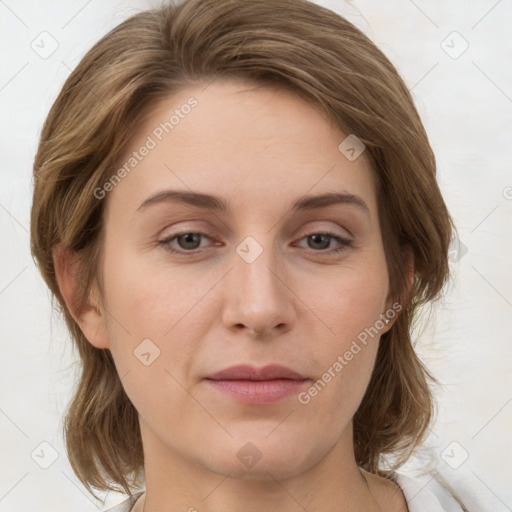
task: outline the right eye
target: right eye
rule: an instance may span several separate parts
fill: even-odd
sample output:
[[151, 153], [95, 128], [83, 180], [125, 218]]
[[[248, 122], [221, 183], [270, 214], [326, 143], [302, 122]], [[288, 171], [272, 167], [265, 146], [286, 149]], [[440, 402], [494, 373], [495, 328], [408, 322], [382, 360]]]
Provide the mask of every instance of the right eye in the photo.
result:
[[[201, 241], [201, 237], [209, 238], [206, 234], [199, 232], [192, 232], [188, 231], [186, 232], [176, 233], [158, 242], [164, 249], [169, 251], [172, 253], [180, 254], [195, 253], [199, 248]], [[182, 247], [180, 251], [171, 245], [174, 240]]]

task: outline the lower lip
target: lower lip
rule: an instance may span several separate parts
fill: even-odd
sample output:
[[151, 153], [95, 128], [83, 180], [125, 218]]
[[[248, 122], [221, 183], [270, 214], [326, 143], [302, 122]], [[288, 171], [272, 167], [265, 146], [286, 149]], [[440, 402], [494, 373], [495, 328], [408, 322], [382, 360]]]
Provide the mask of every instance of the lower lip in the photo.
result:
[[302, 380], [280, 379], [261, 381], [237, 380], [218, 380], [206, 379], [207, 382], [219, 391], [225, 394], [229, 395], [243, 403], [248, 404], [267, 404], [274, 403], [290, 395], [299, 393], [302, 388], [307, 384], [308, 380]]

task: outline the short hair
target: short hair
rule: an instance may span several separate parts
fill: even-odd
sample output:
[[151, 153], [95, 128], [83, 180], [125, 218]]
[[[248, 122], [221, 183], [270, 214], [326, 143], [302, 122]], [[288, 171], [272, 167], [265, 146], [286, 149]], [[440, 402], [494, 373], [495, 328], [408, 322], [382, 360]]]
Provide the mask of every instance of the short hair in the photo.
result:
[[[131, 491], [143, 469], [143, 449], [137, 412], [124, 390], [109, 350], [95, 348], [89, 343], [68, 310], [56, 280], [53, 252], [58, 243], [77, 253], [82, 263], [81, 290], [75, 300], [84, 301], [98, 275], [103, 241], [103, 210], [108, 199], [98, 200], [93, 192], [111, 176], [136, 127], [156, 103], [188, 87], [218, 79], [242, 79], [261, 85], [281, 87], [320, 107], [334, 125], [347, 134], [354, 134], [366, 146], [365, 152], [375, 176], [379, 218], [388, 270], [390, 295], [404, 306], [390, 330], [382, 335], [374, 368], [367, 390], [353, 419], [356, 464], [370, 472], [381, 475], [402, 465], [426, 436], [435, 411], [431, 385], [435, 380], [415, 352], [410, 333], [419, 307], [438, 298], [449, 276], [448, 249], [454, 226], [437, 183], [435, 158], [409, 90], [388, 58], [359, 29], [335, 12], [306, 0], [186, 0], [137, 13], [116, 26], [94, 45], [68, 77], [44, 123], [34, 163], [34, 191], [31, 215], [31, 250], [43, 277], [59, 304], [81, 360], [81, 376], [66, 413], [63, 429], [67, 453], [74, 472], [87, 489]], [[408, 251], [414, 256], [414, 281], [411, 289], [403, 252]], [[386, 466], [386, 456], [395, 460]]]

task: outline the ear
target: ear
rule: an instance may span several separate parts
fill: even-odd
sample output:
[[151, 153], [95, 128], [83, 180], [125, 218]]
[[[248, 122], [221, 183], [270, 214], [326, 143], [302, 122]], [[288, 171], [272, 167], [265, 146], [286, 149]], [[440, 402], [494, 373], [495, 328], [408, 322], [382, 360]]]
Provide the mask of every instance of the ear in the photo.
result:
[[96, 286], [90, 291], [86, 300], [81, 302], [80, 298], [82, 291], [79, 279], [80, 271], [80, 259], [78, 254], [70, 249], [58, 244], [53, 251], [53, 257], [56, 276], [58, 285], [61, 293], [64, 299], [68, 310], [81, 329], [88, 341], [94, 346], [101, 349], [107, 349], [110, 345], [104, 310], [101, 305], [95, 297], [100, 297]]
[[[403, 263], [406, 270], [406, 290], [403, 295], [404, 297], [408, 297], [412, 291], [414, 284], [415, 273], [414, 256], [412, 248], [408, 245], [403, 247], [402, 252]], [[389, 318], [388, 324], [381, 330], [381, 334], [383, 334], [391, 329], [396, 320], [405, 306], [400, 300], [389, 298], [386, 305], [386, 312], [394, 312], [393, 318]]]

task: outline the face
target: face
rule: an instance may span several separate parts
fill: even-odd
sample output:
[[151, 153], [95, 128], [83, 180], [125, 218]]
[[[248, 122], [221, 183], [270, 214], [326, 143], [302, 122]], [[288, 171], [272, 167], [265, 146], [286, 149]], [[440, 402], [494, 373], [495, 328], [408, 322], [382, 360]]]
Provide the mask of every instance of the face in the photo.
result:
[[[240, 82], [218, 81], [188, 88], [159, 104], [137, 129], [121, 167], [131, 157], [135, 158], [112, 186], [106, 185], [105, 240], [102, 265], [104, 328], [85, 333], [93, 344], [111, 350], [126, 392], [139, 413], [145, 451], [161, 458], [186, 460], [215, 473], [236, 475], [240, 478], [263, 478], [267, 471], [282, 479], [313, 467], [341, 442], [353, 442], [346, 434], [371, 377], [380, 335], [388, 329], [381, 317], [389, 310], [387, 269], [379, 225], [374, 177], [363, 152], [355, 161], [337, 148], [348, 135], [331, 126], [318, 108], [289, 92]], [[266, 376], [267, 383], [206, 379], [213, 374], [238, 364], [260, 368], [276, 363], [299, 373], [304, 380], [287, 380]], [[171, 127], [164, 124], [177, 111]], [[189, 194], [187, 201], [176, 192]], [[192, 194], [215, 196], [214, 200]], [[258, 461], [251, 468], [250, 457]]]

